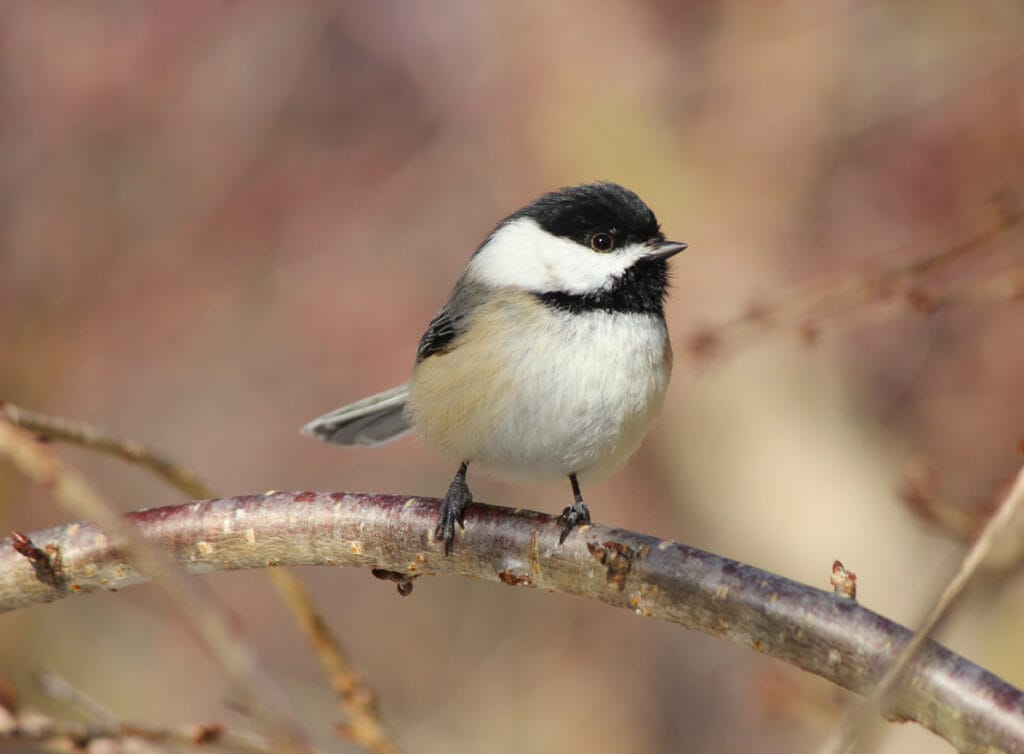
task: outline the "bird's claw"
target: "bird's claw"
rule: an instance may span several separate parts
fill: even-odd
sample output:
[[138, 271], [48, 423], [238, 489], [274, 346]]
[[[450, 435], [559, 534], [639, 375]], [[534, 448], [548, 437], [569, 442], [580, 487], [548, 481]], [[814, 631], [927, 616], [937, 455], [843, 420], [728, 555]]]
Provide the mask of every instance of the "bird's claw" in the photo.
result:
[[465, 508], [472, 500], [472, 494], [465, 482], [457, 479], [450, 486], [448, 492], [442, 502], [438, 524], [434, 533], [435, 541], [444, 541], [444, 551], [446, 556], [450, 555], [456, 532], [455, 527], [457, 522], [460, 528], [465, 529]]
[[586, 504], [581, 500], [574, 504], [565, 508], [557, 520], [564, 525], [559, 540], [559, 545], [563, 544], [573, 528], [581, 524], [590, 523], [591, 519], [589, 510]]

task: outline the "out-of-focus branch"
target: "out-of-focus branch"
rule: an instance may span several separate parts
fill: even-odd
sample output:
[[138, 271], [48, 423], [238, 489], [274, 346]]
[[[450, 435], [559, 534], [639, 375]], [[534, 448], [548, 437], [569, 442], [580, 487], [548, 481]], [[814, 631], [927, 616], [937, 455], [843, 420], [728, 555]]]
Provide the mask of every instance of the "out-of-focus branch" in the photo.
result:
[[907, 464], [899, 488], [899, 496], [911, 514], [945, 535], [965, 543], [972, 541], [992, 514], [998, 502], [993, 494], [981, 500], [963, 501], [955, 499], [945, 492], [939, 472], [926, 458], [916, 458]]
[[[246, 496], [129, 513], [126, 519], [192, 573], [280, 565], [332, 565], [376, 568], [413, 578], [426, 574], [454, 574], [592, 598], [739, 643], [829, 679], [858, 693], [868, 694], [912, 637], [913, 633], [851, 601], [685, 545], [598, 525], [583, 526], [559, 547], [559, 526], [554, 516], [477, 504], [466, 509], [466, 529], [447, 559], [430, 537], [440, 504], [436, 499], [345, 493], [296, 492]], [[999, 750], [1024, 753], [1024, 693], [933, 641], [926, 641], [912, 662], [904, 682], [885, 702], [882, 713], [893, 719], [918, 721], [964, 751]], [[145, 579], [91, 523], [76, 523], [37, 532], [27, 537], [38, 549], [54, 548], [60, 555], [60, 581], [56, 584], [39, 579], [31, 563], [7, 542], [0, 542], [0, 611], [56, 600], [71, 593], [124, 588]]]
[[[968, 545], [977, 539], [1009, 492], [1013, 479], [1003, 480], [990, 484], [988, 489], [967, 500], [959, 499], [945, 490], [941, 473], [925, 459], [917, 459], [907, 466], [899, 492], [901, 498], [911, 513], [945, 535]], [[998, 544], [981, 565], [987, 580], [993, 581], [1019, 569], [1024, 559], [1024, 516], [1017, 516], [1006, 533], [999, 538]], [[1020, 448], [1020, 455], [1024, 458], [1024, 441]]]
[[247, 752], [253, 754], [271, 754], [276, 750], [254, 736], [229, 733], [221, 724], [204, 724], [184, 726], [164, 726], [134, 723], [120, 723], [112, 724], [57, 721], [31, 714], [24, 722], [17, 721], [9, 728], [0, 727], [0, 737], [8, 740], [47, 745], [63, 744], [62, 748], [70, 744], [72, 751], [88, 751], [90, 744], [99, 740], [122, 741], [134, 739], [156, 744], [199, 747], [209, 751]]
[[0, 740], [19, 741], [74, 751], [93, 751], [93, 744], [98, 741], [131, 742], [135, 745], [132, 750], [157, 752], [177, 750], [182, 746], [204, 747], [208, 751], [229, 751], [265, 754], [275, 751], [266, 741], [254, 735], [233, 733], [220, 723], [167, 726], [144, 723], [130, 723], [119, 720], [108, 710], [84, 694], [58, 675], [46, 672], [40, 680], [44, 691], [53, 698], [72, 705], [88, 717], [97, 718], [91, 722], [75, 722], [59, 721], [36, 710], [19, 708], [13, 686], [5, 686], [0, 697]]
[[999, 507], [989, 520], [963, 559], [955, 574], [946, 586], [917, 631], [882, 677], [863, 704], [850, 713], [822, 749], [822, 754], [838, 754], [857, 750], [860, 743], [869, 739], [873, 721], [878, 711], [883, 708], [886, 699], [902, 681], [915, 655], [951, 608], [992, 550], [998, 538], [1009, 529], [1011, 523], [1024, 507], [1024, 467], [1018, 473], [1014, 484]]
[[109, 724], [118, 722], [116, 717], [112, 711], [71, 684], [66, 678], [51, 670], [45, 670], [38, 676], [38, 684], [40, 688], [48, 697], [72, 707], [80, 714], [90, 719]]
[[874, 325], [910, 314], [929, 314], [951, 307], [1024, 301], [1024, 270], [1020, 266], [967, 278], [956, 283], [938, 284], [937, 275], [968, 259], [981, 257], [998, 248], [996, 241], [1010, 231], [1019, 228], [1024, 214], [1020, 197], [1008, 192], [996, 199], [996, 219], [957, 243], [911, 261], [881, 269], [866, 262], [843, 274], [832, 274], [817, 283], [784, 292], [772, 300], [752, 304], [740, 315], [716, 324], [699, 327], [687, 340], [687, 352], [699, 360], [714, 358], [766, 334], [793, 334], [810, 345], [825, 336]]
[[[309, 591], [295, 575], [285, 568], [266, 570], [269, 579], [311, 644], [346, 712], [351, 720], [351, 724], [338, 727], [348, 738], [377, 754], [399, 754], [399, 749], [387, 732], [378, 714], [377, 698], [317, 609]], [[208, 499], [218, 496], [192, 470], [152, 450], [139, 442], [115, 437], [93, 426], [26, 410], [9, 403], [0, 402], [0, 416], [9, 422], [49, 440], [60, 440], [110, 454], [153, 471], [170, 484], [194, 499]], [[46, 560], [46, 554], [18, 540], [19, 534], [14, 532], [15, 547], [23, 547], [26, 557]]]
[[[132, 563], [132, 570], [153, 579], [213, 659], [221, 666], [260, 721], [267, 726], [268, 734], [279, 751], [299, 753], [312, 751], [298, 722], [288, 708], [287, 698], [262, 670], [249, 648], [229, 626], [218, 605], [209, 601], [169, 558], [165, 551], [128, 523], [73, 470], [60, 463], [46, 447], [22, 429], [0, 417], [0, 456], [6, 456], [27, 476], [51, 490], [56, 500], [77, 515], [92, 517], [102, 525], [93, 534], [124, 563]], [[15, 531], [9, 549], [28, 564], [37, 579], [47, 582], [57, 591], [75, 588], [67, 582], [60, 548], [47, 545], [39, 546], [30, 538]]]
[[161, 477], [173, 486], [181, 490], [191, 499], [204, 499], [216, 497], [216, 493], [199, 479], [195, 472], [159, 454], [132, 440], [115, 437], [90, 424], [71, 421], [26, 410], [12, 404], [0, 401], [0, 416], [20, 427], [50, 440], [60, 440], [115, 456], [148, 469]]
[[274, 568], [267, 570], [280, 595], [285, 601], [327, 673], [330, 682], [350, 720], [349, 724], [337, 726], [338, 731], [352, 741], [377, 754], [399, 754], [399, 749], [384, 726], [378, 711], [376, 694], [357, 670], [346, 652], [317, 609], [308, 590], [288, 568]]

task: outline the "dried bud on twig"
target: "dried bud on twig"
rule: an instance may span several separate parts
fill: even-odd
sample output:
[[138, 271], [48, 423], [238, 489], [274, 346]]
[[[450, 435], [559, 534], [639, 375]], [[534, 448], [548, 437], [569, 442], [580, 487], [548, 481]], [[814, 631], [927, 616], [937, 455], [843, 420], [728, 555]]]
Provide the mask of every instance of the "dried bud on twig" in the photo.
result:
[[856, 574], [846, 569], [840, 560], [834, 560], [830, 581], [836, 594], [849, 599], [856, 600], [856, 593], [857, 589], [856, 580]]

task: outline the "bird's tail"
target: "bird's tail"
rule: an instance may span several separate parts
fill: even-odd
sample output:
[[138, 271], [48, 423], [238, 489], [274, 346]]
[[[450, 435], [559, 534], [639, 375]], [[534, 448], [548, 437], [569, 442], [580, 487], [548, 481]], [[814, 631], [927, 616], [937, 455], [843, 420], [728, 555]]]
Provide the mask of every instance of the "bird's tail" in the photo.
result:
[[374, 447], [394, 441], [411, 431], [411, 425], [405, 414], [404, 409], [408, 393], [408, 385], [404, 384], [337, 409], [310, 422], [301, 429], [303, 433], [324, 441], [344, 446], [361, 446]]

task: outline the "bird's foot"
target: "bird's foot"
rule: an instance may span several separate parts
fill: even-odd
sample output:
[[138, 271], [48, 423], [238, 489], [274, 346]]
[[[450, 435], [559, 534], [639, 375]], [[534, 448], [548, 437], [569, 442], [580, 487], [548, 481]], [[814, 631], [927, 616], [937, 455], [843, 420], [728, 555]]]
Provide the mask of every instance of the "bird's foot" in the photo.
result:
[[455, 527], [457, 523], [461, 528], [466, 529], [464, 519], [466, 506], [472, 501], [472, 494], [465, 480], [464, 472], [453, 480], [445, 497], [442, 502], [438, 524], [434, 533], [435, 541], [444, 541], [444, 549], [446, 557], [450, 554], [456, 533]]
[[581, 500], [577, 500], [574, 504], [565, 508], [557, 520], [564, 525], [559, 540], [559, 544], [563, 544], [573, 528], [581, 524], [590, 523], [591, 519], [589, 510], [586, 504]]

